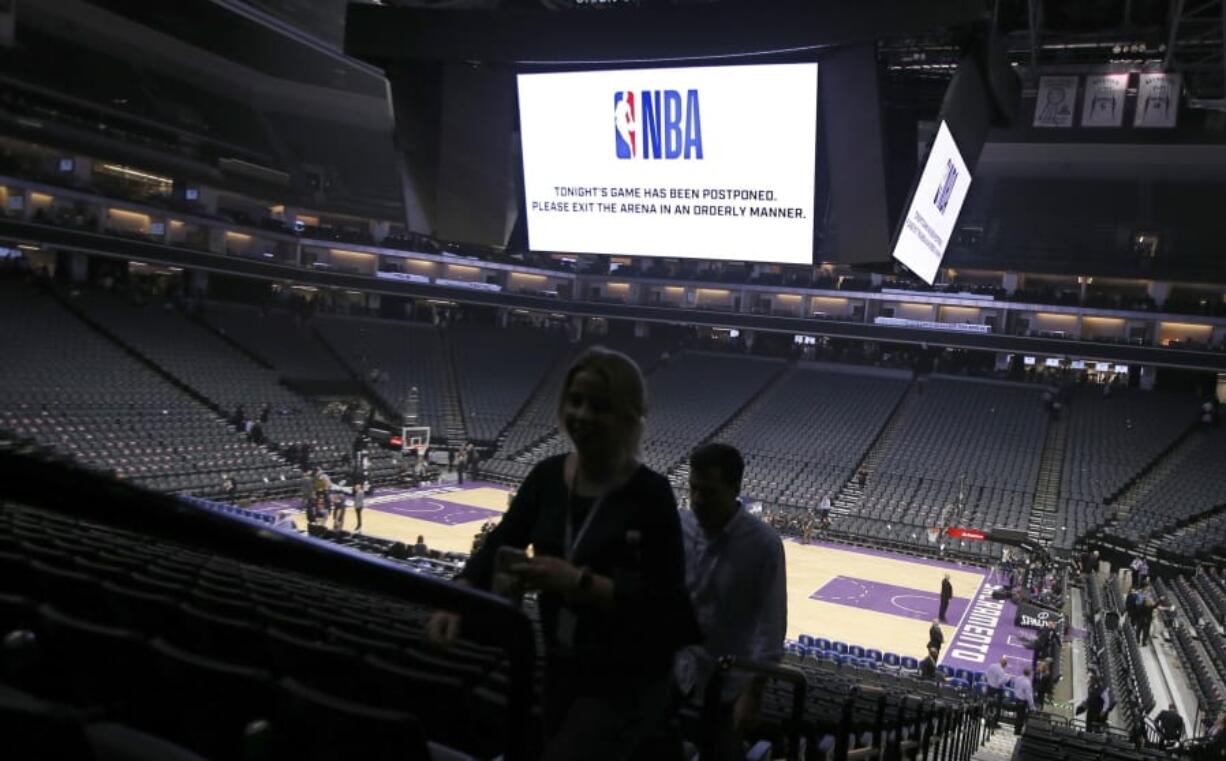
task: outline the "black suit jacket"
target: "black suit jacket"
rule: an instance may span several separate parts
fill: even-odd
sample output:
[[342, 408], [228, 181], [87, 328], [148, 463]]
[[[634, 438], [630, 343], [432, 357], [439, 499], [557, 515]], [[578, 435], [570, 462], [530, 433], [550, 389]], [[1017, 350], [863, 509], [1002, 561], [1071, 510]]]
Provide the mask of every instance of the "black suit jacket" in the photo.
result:
[[929, 647], [934, 646], [939, 648], [943, 645], [944, 639], [942, 630], [937, 624], [930, 627]]
[[[666, 478], [641, 464], [628, 480], [604, 498], [576, 546], [572, 562], [614, 580], [615, 602], [613, 610], [605, 613], [590, 606], [573, 606], [576, 621], [569, 667], [579, 682], [612, 687], [642, 676], [658, 677], [671, 671], [673, 655], [680, 647], [699, 641], [700, 635], [685, 584], [685, 563], [679, 516], [671, 487]], [[523, 548], [532, 543], [536, 554], [566, 557], [564, 542], [566, 512], [570, 502], [564, 472], [565, 454], [539, 462], [523, 482], [506, 514], [461, 574], [479, 588], [489, 589], [496, 552], [502, 546]], [[559, 654], [554, 638], [564, 601], [556, 594], [542, 593], [539, 600], [547, 653]]]
[[952, 584], [947, 580], [942, 580], [941, 591], [941, 598], [942, 602], [950, 600], [953, 595]]

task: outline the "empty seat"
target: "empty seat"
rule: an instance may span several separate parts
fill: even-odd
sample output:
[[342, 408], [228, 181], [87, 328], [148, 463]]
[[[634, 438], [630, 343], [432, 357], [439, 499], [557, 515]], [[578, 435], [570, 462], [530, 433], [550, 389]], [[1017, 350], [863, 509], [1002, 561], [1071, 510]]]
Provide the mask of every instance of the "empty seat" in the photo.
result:
[[411, 714], [379, 708], [343, 699], [312, 688], [290, 679], [280, 681], [280, 689], [275, 726], [274, 758], [298, 761], [328, 761], [340, 757], [360, 758], [372, 761], [427, 761], [430, 757], [420, 724]]
[[271, 718], [275, 703], [275, 684], [269, 672], [189, 652], [157, 638], [151, 645], [160, 686], [176, 697], [174, 701], [162, 701], [161, 710], [154, 709], [161, 729], [180, 743], [210, 757], [223, 758], [239, 758], [244, 756], [244, 731], [252, 721]]

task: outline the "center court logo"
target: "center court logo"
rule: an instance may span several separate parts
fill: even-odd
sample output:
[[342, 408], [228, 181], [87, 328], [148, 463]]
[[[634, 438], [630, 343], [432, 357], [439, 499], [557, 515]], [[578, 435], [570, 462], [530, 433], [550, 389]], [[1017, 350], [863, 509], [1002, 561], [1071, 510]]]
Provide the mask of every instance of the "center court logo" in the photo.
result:
[[703, 152], [698, 90], [692, 89], [685, 92], [674, 90], [616, 91], [614, 95], [615, 155], [619, 159], [703, 160]]

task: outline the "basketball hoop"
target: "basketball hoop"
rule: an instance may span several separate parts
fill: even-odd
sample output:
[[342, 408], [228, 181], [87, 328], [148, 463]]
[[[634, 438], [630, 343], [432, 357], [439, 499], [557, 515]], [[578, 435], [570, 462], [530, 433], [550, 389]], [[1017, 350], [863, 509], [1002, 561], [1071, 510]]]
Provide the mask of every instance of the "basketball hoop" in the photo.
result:
[[936, 544], [941, 534], [941, 529], [938, 527], [929, 527], [927, 530], [927, 537], [930, 544]]

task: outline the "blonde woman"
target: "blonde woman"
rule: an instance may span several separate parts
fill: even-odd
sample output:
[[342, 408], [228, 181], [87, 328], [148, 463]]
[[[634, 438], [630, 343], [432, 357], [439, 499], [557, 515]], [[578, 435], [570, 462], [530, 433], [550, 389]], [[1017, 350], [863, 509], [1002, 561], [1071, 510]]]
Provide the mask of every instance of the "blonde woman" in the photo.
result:
[[[573, 445], [573, 452], [542, 461], [529, 473], [504, 517], [462, 572], [463, 583], [486, 589], [491, 585], [495, 555], [501, 547], [534, 548], [534, 557], [510, 567], [527, 588], [540, 590], [541, 619], [546, 641], [545, 759], [626, 759], [655, 730], [668, 706], [673, 653], [700, 637], [685, 587], [684, 553], [675, 498], [667, 479], [639, 462], [638, 449], [646, 414], [646, 387], [637, 365], [624, 354], [596, 347], [582, 355], [568, 371], [558, 405], [559, 425]], [[438, 642], [449, 642], [459, 634], [459, 616], [440, 611], [428, 622], [428, 634]]]

